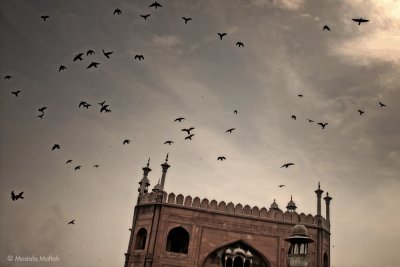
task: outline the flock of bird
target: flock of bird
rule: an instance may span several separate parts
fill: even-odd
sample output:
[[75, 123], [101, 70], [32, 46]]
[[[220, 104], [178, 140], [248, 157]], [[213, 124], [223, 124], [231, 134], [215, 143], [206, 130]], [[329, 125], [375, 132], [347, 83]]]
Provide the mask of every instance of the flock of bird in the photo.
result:
[[[85, 52], [80, 52], [75, 55], [72, 60], [73, 62], [82, 61], [84, 60], [84, 56], [91, 57], [97, 53], [91, 49]], [[194, 131], [196, 127], [182, 128], [181, 131], [187, 134], [183, 139], [189, 141], [193, 139], [195, 135]], [[106, 100], [98, 103], [100, 113], [111, 113], [110, 105], [106, 104]], [[12, 190], [11, 195], [12, 202], [20, 199], [24, 199], [23, 192], [17, 194]], [[93, 105], [85, 101], [80, 101], [77, 108], [89, 109]], [[87, 65], [86, 69], [98, 68], [101, 62], [92, 61]], [[106, 59], [110, 59], [114, 52], [102, 49], [102, 54]], [[41, 113], [37, 116], [42, 120], [48, 107], [44, 106], [37, 110]], [[359, 25], [370, 21], [362, 18], [351, 19]], [[156, 1], [148, 7], [157, 9], [164, 7]], [[292, 161], [284, 164], [279, 168], [288, 168], [295, 165]], [[217, 34], [221, 42], [227, 34], [226, 32], [218, 32]], [[140, 54], [136, 54], [133, 59], [140, 61], [144, 60], [144, 56]], [[20, 90], [10, 92], [16, 97], [20, 97], [23, 92]], [[119, 16], [122, 15], [122, 10], [118, 8], [114, 10], [113, 15]], [[61, 64], [58, 69], [58, 72], [65, 71], [69, 68], [65, 65]], [[54, 144], [51, 149], [53, 151], [62, 149], [60, 144]], [[220, 155], [216, 157], [218, 161], [223, 161], [227, 160], [226, 155]], [[325, 129], [329, 122], [316, 122], [323, 129]], [[42, 15], [41, 17], [45, 23], [50, 20], [50, 15]], [[188, 24], [193, 19], [190, 17], [183, 17], [184, 24]], [[180, 123], [187, 118], [182, 117], [178, 117], [173, 122]], [[237, 128], [230, 128], [225, 131], [226, 134], [232, 134]], [[129, 145], [132, 141], [129, 139], [124, 139], [121, 145]], [[166, 140], [163, 144], [171, 146], [170, 145], [174, 144], [174, 140]], [[139, 16], [147, 21], [151, 14], [143, 14]], [[237, 41], [235, 46], [243, 48], [245, 43]], [[327, 25], [323, 25], [323, 30], [331, 31], [331, 27]], [[76, 171], [81, 169], [83, 165], [77, 165], [73, 168]], [[11, 75], [7, 75], [3, 78], [10, 81], [13, 77]], [[68, 159], [65, 164], [68, 165], [72, 164], [73, 160], [72, 159]], [[358, 111], [360, 116], [365, 114], [364, 110], [359, 109]], [[297, 121], [297, 116], [293, 113], [290, 118]], [[378, 103], [381, 108], [387, 106], [380, 101]], [[70, 225], [75, 224], [75, 219], [68, 222]], [[314, 123], [314, 120], [307, 118], [308, 123]], [[100, 164], [94, 164], [93, 168], [99, 168]], [[238, 115], [238, 110], [236, 109], [232, 112], [236, 115]], [[305, 96], [302, 94], [296, 95], [301, 98]], [[286, 185], [281, 184], [277, 187], [281, 188]]]

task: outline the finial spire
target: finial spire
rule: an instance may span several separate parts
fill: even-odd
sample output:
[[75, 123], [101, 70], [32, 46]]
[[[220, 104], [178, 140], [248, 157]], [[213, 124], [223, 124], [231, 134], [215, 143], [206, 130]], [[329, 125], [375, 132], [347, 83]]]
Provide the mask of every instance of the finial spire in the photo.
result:
[[169, 153], [167, 153], [165, 161], [168, 162], [168, 157]]
[[318, 189], [320, 189], [320, 182], [318, 182]]
[[149, 167], [150, 161], [150, 156], [147, 163], [147, 167]]

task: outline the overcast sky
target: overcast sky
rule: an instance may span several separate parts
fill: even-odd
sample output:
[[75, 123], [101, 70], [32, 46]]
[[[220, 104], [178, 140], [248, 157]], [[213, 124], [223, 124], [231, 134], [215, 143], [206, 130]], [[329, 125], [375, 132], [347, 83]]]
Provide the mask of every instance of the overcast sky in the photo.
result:
[[[152, 188], [161, 176], [161, 165], [168, 151], [170, 164], [165, 187], [166, 191], [237, 203], [269, 207], [274, 198], [283, 210], [292, 195], [299, 212], [316, 214], [316, 197], [314, 192], [320, 180], [322, 189], [333, 197], [331, 208], [332, 219], [331, 262], [334, 267], [388, 267], [399, 266], [398, 252], [400, 239], [398, 228], [400, 193], [400, 2], [395, 0], [331, 0], [227, 0], [211, 1], [159, 0], [163, 7], [156, 10], [148, 7], [153, 1], [0, 1], [0, 176], [0, 266], [29, 266], [7, 262], [6, 256], [59, 255], [60, 261], [53, 266], [122, 266], [128, 244], [138, 184], [142, 176], [142, 168], [150, 157], [152, 171], [149, 176]], [[184, 140], [186, 134], [180, 129], [195, 126], [193, 140]], [[24, 200], [10, 201], [11, 190], [24, 192]], [[100, 113], [98, 103], [106, 100], [112, 113]], [[357, 25], [351, 18], [368, 18], [370, 22]], [[88, 109], [77, 108], [81, 100], [93, 105]], [[85, 68], [93, 61], [101, 63], [96, 70]], [[83, 61], [73, 62], [74, 55], [84, 52]], [[42, 120], [37, 117], [42, 106], [48, 107]], [[101, 53], [102, 49], [115, 52], [108, 59]], [[287, 169], [279, 168], [288, 161], [296, 164]], [[133, 60], [138, 53], [144, 56], [144, 61]], [[59, 144], [62, 149], [51, 151], [53, 144]], [[112, 15], [116, 8], [121, 9], [122, 15]], [[323, 131], [317, 122], [328, 122]], [[173, 120], [181, 116], [187, 118], [180, 123]], [[184, 23], [182, 16], [191, 17], [192, 21]], [[94, 50], [96, 54], [85, 56], [88, 49]], [[322, 31], [323, 25], [328, 25], [332, 31]], [[227, 32], [222, 41], [217, 32]], [[171, 146], [162, 144], [167, 140], [175, 141]], [[132, 141], [129, 145], [121, 145], [126, 138]], [[237, 128], [230, 134], [224, 133], [228, 128]], [[219, 155], [228, 159], [222, 162], [216, 160]], [[18, 90], [22, 92], [16, 97], [10, 92]], [[59, 65], [67, 66], [66, 70], [59, 72]], [[66, 225], [72, 219], [77, 220], [75, 225]], [[145, 20], [138, 15], [152, 14]], [[243, 42], [244, 47], [236, 47], [238, 41]], [[50, 16], [44, 23], [42, 14]], [[378, 100], [388, 106], [380, 108]], [[361, 117], [357, 109], [366, 111]], [[2, 78], [7, 75], [13, 76], [8, 80]]]

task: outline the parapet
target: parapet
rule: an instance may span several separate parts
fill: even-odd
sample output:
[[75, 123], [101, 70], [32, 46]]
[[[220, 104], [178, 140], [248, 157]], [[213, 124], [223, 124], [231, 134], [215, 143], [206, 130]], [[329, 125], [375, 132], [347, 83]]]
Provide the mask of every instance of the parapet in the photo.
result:
[[[314, 216], [310, 214], [307, 215], [303, 213], [291, 212], [287, 211], [268, 209], [264, 207], [260, 208], [256, 206], [252, 207], [248, 205], [236, 204], [229, 202], [227, 205], [225, 201], [218, 202], [214, 199], [210, 201], [206, 198], [201, 199], [197, 196], [193, 198], [189, 195], [185, 197], [184, 195], [180, 194], [177, 195], [163, 191], [162, 194], [162, 203], [169, 205], [178, 206], [194, 209], [207, 210], [214, 212], [240, 216], [256, 217], [261, 219], [282, 221], [318, 226], [319, 219], [323, 228], [329, 231], [330, 227], [329, 222], [321, 216]], [[155, 203], [156, 201], [155, 192], [145, 193], [140, 197], [138, 205], [143, 205]]]

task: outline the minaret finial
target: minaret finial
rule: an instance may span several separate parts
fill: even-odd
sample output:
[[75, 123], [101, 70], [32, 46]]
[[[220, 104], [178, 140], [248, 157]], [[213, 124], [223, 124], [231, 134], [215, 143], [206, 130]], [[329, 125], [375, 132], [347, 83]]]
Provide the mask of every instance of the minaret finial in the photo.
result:
[[150, 161], [150, 156], [147, 163], [147, 167], [149, 167]]
[[320, 182], [318, 182], [318, 189], [320, 189]]
[[292, 194], [291, 196], [291, 201], [292, 199]]
[[167, 153], [165, 161], [168, 162], [168, 157], [169, 153]]

